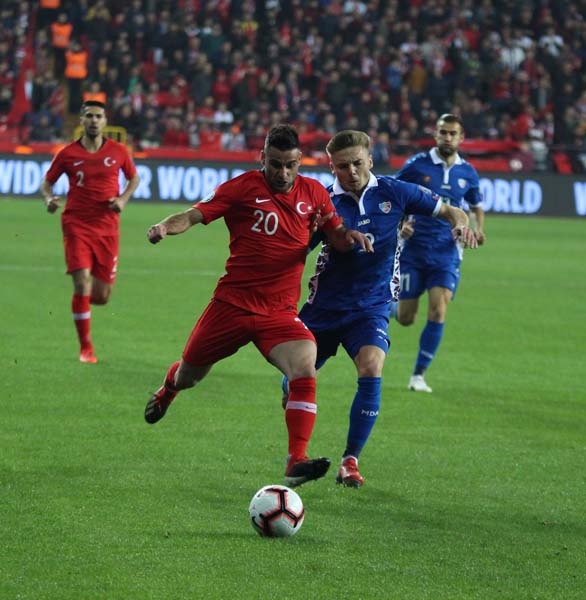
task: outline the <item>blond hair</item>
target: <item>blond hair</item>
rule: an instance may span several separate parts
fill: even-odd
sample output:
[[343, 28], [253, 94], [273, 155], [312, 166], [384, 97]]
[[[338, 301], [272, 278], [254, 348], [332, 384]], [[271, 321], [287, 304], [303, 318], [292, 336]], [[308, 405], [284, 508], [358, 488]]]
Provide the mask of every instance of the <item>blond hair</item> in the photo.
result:
[[369, 153], [371, 149], [371, 139], [365, 132], [356, 130], [343, 130], [334, 135], [330, 140], [326, 146], [326, 151], [330, 157], [337, 152], [352, 147], [364, 147]]

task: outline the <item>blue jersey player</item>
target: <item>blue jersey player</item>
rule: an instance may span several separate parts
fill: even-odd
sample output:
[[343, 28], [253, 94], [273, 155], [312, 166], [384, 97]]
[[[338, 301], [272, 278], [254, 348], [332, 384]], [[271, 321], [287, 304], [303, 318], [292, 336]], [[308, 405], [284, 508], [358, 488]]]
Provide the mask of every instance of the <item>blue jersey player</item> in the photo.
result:
[[[348, 436], [336, 482], [351, 487], [359, 487], [365, 482], [358, 469], [358, 458], [372, 430], [379, 412], [381, 396], [381, 379], [384, 361], [390, 345], [388, 329], [393, 292], [398, 293], [398, 232], [401, 219], [405, 212], [446, 219], [449, 227], [469, 245], [476, 246], [475, 234], [468, 227], [468, 217], [464, 211], [441, 202], [438, 196], [417, 185], [401, 182], [389, 176], [376, 176], [370, 171], [373, 165], [369, 135], [360, 131], [349, 130], [337, 133], [329, 142], [326, 147], [335, 181], [329, 189], [334, 204], [346, 227], [356, 228], [371, 240], [375, 251], [369, 254], [357, 248], [345, 255], [324, 243], [317, 259], [316, 270], [310, 281], [310, 294], [300, 312], [300, 317], [313, 333], [317, 342], [317, 369], [342, 346], [355, 365], [357, 373], [357, 388], [350, 410]], [[287, 402], [287, 388], [284, 380], [284, 402]]]
[[[408, 388], [413, 391], [432, 392], [432, 388], [425, 381], [424, 374], [434, 357], [442, 339], [448, 303], [454, 297], [460, 278], [460, 267], [463, 251], [462, 244], [454, 239], [449, 225], [434, 218], [410, 215], [405, 221], [401, 234], [406, 239], [401, 256], [401, 289], [396, 318], [403, 325], [412, 325], [416, 318], [420, 296], [428, 291], [428, 309], [427, 322], [420, 336], [418, 353]], [[427, 187], [440, 196], [443, 203], [460, 208], [465, 200], [468, 205], [476, 228], [476, 236], [479, 244], [484, 243], [484, 214], [481, 204], [482, 198], [479, 189], [479, 177], [474, 167], [458, 155], [458, 146], [465, 137], [461, 118], [452, 114], [444, 114], [437, 120], [435, 135], [436, 146], [429, 151], [417, 154], [410, 158], [396, 175], [397, 179], [418, 184]]]

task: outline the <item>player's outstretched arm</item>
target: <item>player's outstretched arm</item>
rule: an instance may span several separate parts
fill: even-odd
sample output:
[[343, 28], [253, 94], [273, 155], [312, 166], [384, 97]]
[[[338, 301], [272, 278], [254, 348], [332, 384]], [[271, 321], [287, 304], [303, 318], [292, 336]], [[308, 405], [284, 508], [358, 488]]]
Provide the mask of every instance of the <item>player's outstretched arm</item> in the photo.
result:
[[474, 248], [478, 248], [478, 241], [475, 232], [469, 226], [469, 219], [467, 214], [462, 209], [451, 206], [443, 203], [437, 216], [446, 220], [451, 224], [454, 237], [454, 239], [458, 239], [465, 247]]
[[201, 211], [192, 207], [186, 211], [171, 215], [159, 223], [151, 226], [147, 233], [147, 237], [150, 242], [154, 244], [159, 242], [168, 235], [175, 235], [180, 234], [188, 230], [192, 226], [202, 222], [203, 218]]

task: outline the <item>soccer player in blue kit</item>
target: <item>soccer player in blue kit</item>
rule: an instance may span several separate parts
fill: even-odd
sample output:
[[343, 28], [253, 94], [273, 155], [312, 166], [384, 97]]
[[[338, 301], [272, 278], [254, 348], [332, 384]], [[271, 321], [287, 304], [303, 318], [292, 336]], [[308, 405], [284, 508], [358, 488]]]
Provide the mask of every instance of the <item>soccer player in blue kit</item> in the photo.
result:
[[[351, 487], [359, 487], [365, 482], [358, 469], [358, 459], [378, 417], [381, 398], [381, 379], [385, 358], [390, 346], [388, 331], [391, 302], [398, 292], [399, 281], [398, 264], [398, 242], [399, 224], [404, 214], [420, 214], [447, 220], [454, 235], [460, 237], [465, 245], [476, 247], [475, 233], [468, 227], [468, 217], [464, 211], [442, 202], [439, 196], [417, 185], [398, 181], [390, 176], [375, 176], [372, 172], [371, 140], [363, 131], [347, 130], [338, 133], [328, 142], [326, 149], [335, 179], [329, 190], [338, 215], [343, 218], [344, 224], [365, 234], [373, 244], [374, 253], [353, 250], [344, 255], [323, 242], [316, 264], [316, 271], [309, 283], [310, 293], [299, 315], [314, 335], [318, 345], [316, 368], [320, 368], [342, 346], [355, 365], [357, 372], [357, 389], [351, 406], [346, 446], [336, 478], [337, 483]], [[287, 382], [283, 379], [284, 407], [287, 401]]]
[[[420, 336], [418, 352], [413, 372], [408, 385], [409, 390], [431, 393], [432, 389], [425, 381], [424, 374], [431, 363], [442, 340], [448, 303], [454, 298], [460, 278], [460, 265], [463, 254], [462, 244], [454, 238], [450, 226], [445, 222], [424, 216], [415, 217], [411, 215], [405, 220], [401, 233], [405, 240], [400, 262], [401, 274], [401, 289], [395, 317], [403, 326], [415, 323], [420, 297], [428, 290], [428, 309], [427, 322]], [[396, 175], [397, 179], [425, 186], [440, 196], [443, 203], [450, 206], [461, 207], [464, 199], [469, 206], [478, 244], [484, 244], [484, 212], [481, 205], [482, 198], [479, 188], [479, 178], [475, 168], [458, 154], [458, 146], [464, 138], [464, 128], [459, 116], [445, 113], [437, 120], [435, 134], [436, 146], [429, 151], [416, 154], [408, 160]]]

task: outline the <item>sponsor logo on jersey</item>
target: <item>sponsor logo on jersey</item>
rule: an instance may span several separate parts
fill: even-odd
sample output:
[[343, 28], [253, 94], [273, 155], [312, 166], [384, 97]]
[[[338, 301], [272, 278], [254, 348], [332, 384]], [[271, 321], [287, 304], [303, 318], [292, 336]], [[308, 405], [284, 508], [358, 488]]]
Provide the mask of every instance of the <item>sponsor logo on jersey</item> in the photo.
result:
[[80, 161], [75, 161], [73, 162], [73, 166], [78, 166], [82, 164], [83, 164], [84, 160], [78, 160]]
[[258, 204], [268, 202], [272, 201], [271, 200], [270, 198], [266, 198], [262, 199], [257, 197], [255, 201]]
[[365, 225], [370, 224], [371, 220], [368, 218], [358, 221], [357, 226], [361, 226]]
[[392, 206], [390, 201], [385, 201], [378, 204], [379, 209], [384, 213], [387, 214], [391, 211]]

